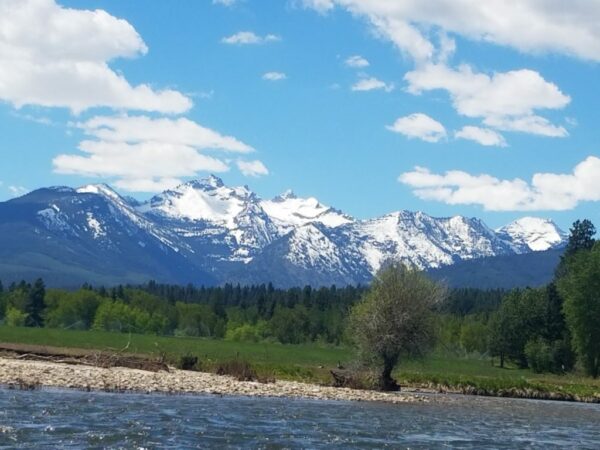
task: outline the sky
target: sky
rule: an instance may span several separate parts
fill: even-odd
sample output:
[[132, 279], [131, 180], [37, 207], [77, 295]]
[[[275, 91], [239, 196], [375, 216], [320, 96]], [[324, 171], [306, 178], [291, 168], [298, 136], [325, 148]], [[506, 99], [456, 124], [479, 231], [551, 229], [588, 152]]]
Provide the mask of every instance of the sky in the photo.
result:
[[141, 2], [133, 0], [0, 0], [0, 200], [6, 200], [43, 186], [107, 182], [121, 193], [143, 199], [185, 181], [214, 173], [230, 185], [247, 185], [265, 199], [292, 188], [298, 196], [312, 196], [358, 218], [370, 218], [403, 209], [424, 211], [433, 216], [474, 215], [495, 228], [522, 216], [551, 217], [565, 230], [577, 218], [588, 218], [600, 225], [600, 1], [478, 0], [315, 0], [194, 0]]

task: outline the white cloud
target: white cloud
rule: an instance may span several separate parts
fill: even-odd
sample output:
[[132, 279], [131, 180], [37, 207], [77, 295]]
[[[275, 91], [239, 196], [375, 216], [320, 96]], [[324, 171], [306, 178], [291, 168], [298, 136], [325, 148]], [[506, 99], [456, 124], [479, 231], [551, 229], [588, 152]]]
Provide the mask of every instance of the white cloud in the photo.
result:
[[463, 171], [449, 171], [444, 174], [434, 174], [428, 168], [416, 167], [414, 171], [401, 174], [398, 181], [413, 188], [413, 193], [422, 199], [438, 201], [453, 205], [480, 205], [487, 211], [525, 211], [548, 210], [560, 211], [574, 209], [580, 202], [591, 201], [600, 201], [600, 157], [590, 156], [576, 166], [571, 174], [539, 173], [534, 174], [530, 182], [517, 178], [510, 180], [497, 178], [487, 174], [473, 175]]
[[421, 0], [303, 0], [303, 4], [322, 13], [330, 11], [337, 5], [346, 9], [355, 15], [366, 18], [380, 36], [391, 41], [400, 49], [420, 61], [431, 60], [437, 51], [427, 31], [439, 29], [460, 35], [468, 39], [506, 46], [528, 53], [554, 52], [600, 62], [600, 2], [587, 0], [574, 0], [567, 3], [558, 1], [522, 0], [507, 1], [503, 0], [430, 0], [425, 3]]
[[231, 136], [225, 136], [211, 129], [202, 126], [195, 122], [185, 118], [172, 119], [168, 118], [152, 118], [145, 116], [98, 116], [77, 124], [87, 135], [92, 136], [102, 141], [134, 143], [147, 142], [158, 142], [176, 145], [183, 145], [193, 147], [201, 150], [206, 149], [215, 149], [233, 152], [246, 153], [254, 151], [252, 147]]
[[551, 123], [545, 118], [532, 114], [521, 116], [522, 117], [489, 117], [484, 120], [485, 124], [504, 131], [512, 131], [530, 133], [550, 137], [566, 137], [570, 133], [562, 126], [558, 126]]
[[359, 55], [349, 56], [345, 61], [345, 65], [352, 68], [364, 68], [369, 66], [370, 64], [368, 60], [363, 57]]
[[451, 96], [455, 107], [460, 114], [470, 117], [520, 116], [530, 114], [536, 109], [555, 109], [562, 108], [570, 102], [570, 97], [562, 93], [556, 85], [547, 81], [537, 72], [525, 69], [487, 75], [483, 73], [474, 72], [470, 66], [465, 65], [461, 66], [456, 70], [441, 64], [429, 64], [406, 74], [405, 79], [409, 84], [408, 88], [409, 92], [417, 94], [426, 91], [441, 89], [448, 91]]
[[423, 113], [415, 113], [408, 116], [398, 118], [393, 125], [386, 127], [391, 131], [402, 134], [410, 138], [417, 138], [427, 142], [435, 143], [446, 137], [446, 132], [445, 128], [442, 124]]
[[221, 42], [225, 44], [236, 45], [243, 45], [262, 44], [270, 42], [277, 42], [281, 40], [279, 36], [272, 34], [268, 34], [264, 36], [260, 36], [250, 31], [241, 31], [230, 36], [222, 38]]
[[269, 81], [279, 81], [287, 79], [287, 75], [284, 73], [280, 72], [276, 72], [272, 71], [274, 72], [268, 72], [264, 74], [263, 73], [262, 79]]
[[200, 172], [223, 172], [229, 170], [228, 163], [216, 157], [204, 154], [202, 150], [219, 150], [228, 152], [247, 153], [253, 151], [252, 147], [230, 136], [225, 136], [185, 118], [173, 119], [162, 118], [156, 119], [144, 116], [121, 116], [109, 117], [100, 116], [75, 125], [92, 138], [84, 140], [78, 146], [82, 154], [61, 154], [53, 159], [54, 172], [101, 178], [115, 178], [117, 186], [127, 190], [149, 192], [160, 191], [179, 183], [181, 177], [194, 177]]
[[322, 14], [324, 14], [328, 12], [334, 8], [335, 4], [334, 0], [301, 0], [303, 5], [307, 8], [310, 8], [315, 10]]
[[545, 80], [538, 72], [523, 69], [489, 75], [484, 73], [476, 72], [468, 65], [461, 66], [457, 69], [453, 69], [443, 64], [426, 64], [406, 74], [405, 79], [408, 83], [408, 91], [415, 94], [438, 89], [445, 90], [450, 94], [454, 107], [459, 114], [473, 118], [483, 118], [485, 125], [507, 131], [518, 131], [547, 136], [561, 137], [568, 134], [564, 128], [552, 125], [545, 119], [534, 114], [537, 109], [561, 109], [570, 103], [570, 97], [561, 92], [556, 85]]
[[212, 3], [215, 5], [221, 5], [223, 6], [230, 7], [234, 6], [237, 2], [239, 0], [212, 0]]
[[259, 160], [248, 161], [238, 160], [236, 163], [239, 169], [244, 176], [257, 177], [263, 176], [269, 174], [267, 167]]
[[23, 186], [11, 185], [7, 187], [12, 197], [18, 197], [23, 195], [29, 192], [29, 190]]
[[432, 0], [425, 3], [419, 0], [303, 0], [304, 6], [325, 14], [337, 6], [368, 21], [376, 35], [391, 42], [414, 61], [416, 69], [407, 74], [408, 91], [415, 94], [436, 89], [448, 90], [458, 114], [481, 119], [486, 126], [500, 130], [522, 132], [551, 137], [563, 137], [568, 135], [566, 128], [551, 123], [535, 111], [562, 108], [571, 101], [556, 85], [545, 80], [538, 72], [531, 70], [517, 70], [489, 75], [476, 72], [467, 64], [454, 69], [447, 62], [456, 50], [456, 42], [449, 34], [455, 34], [474, 41], [486, 42], [536, 54], [544, 52], [563, 54], [600, 62], [600, 1], [574, 0], [567, 7], [560, 1], [520, 0]]
[[19, 108], [25, 105], [36, 105], [48, 107], [65, 107], [76, 113], [95, 107], [104, 107], [172, 113], [180, 113], [192, 108], [191, 100], [179, 92], [172, 90], [156, 90], [146, 84], [132, 86], [124, 76], [109, 68], [109, 62], [118, 58], [130, 58], [145, 54], [148, 49], [136, 30], [126, 21], [115, 17], [102, 10], [82, 10], [63, 8], [52, 0], [0, 0], [0, 85], [0, 99], [8, 102]]
[[386, 92], [390, 92], [394, 89], [394, 85], [386, 83], [374, 77], [364, 77], [357, 81], [351, 88], [352, 91], [362, 91], [383, 90]]
[[455, 138], [471, 140], [485, 146], [497, 146], [504, 147], [507, 145], [503, 136], [499, 133], [490, 129], [473, 126], [464, 126], [462, 129], [455, 132]]

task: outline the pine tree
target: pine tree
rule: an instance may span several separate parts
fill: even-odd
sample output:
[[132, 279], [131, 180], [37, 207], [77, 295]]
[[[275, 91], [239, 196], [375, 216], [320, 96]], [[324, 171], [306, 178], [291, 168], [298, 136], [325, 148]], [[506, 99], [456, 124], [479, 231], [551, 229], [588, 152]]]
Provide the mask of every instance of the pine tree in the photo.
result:
[[578, 220], [575, 222], [570, 230], [570, 234], [567, 246], [565, 252], [565, 256], [570, 256], [581, 250], [590, 250], [593, 246], [595, 242], [594, 236], [596, 233], [595, 227], [589, 219], [585, 219], [582, 221]]
[[45, 307], [45, 286], [42, 279], [38, 279], [34, 284], [30, 290], [25, 307], [25, 311], [28, 315], [26, 322], [26, 326], [35, 327], [43, 327], [43, 311]]

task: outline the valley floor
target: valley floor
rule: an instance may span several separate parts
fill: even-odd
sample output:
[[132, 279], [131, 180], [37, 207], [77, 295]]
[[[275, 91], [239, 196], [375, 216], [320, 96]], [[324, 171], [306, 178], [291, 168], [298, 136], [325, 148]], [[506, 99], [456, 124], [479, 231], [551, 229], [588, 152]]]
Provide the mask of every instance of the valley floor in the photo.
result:
[[[331, 381], [330, 370], [340, 366], [347, 366], [353, 358], [352, 350], [342, 347], [319, 346], [315, 344], [297, 345], [284, 345], [273, 343], [254, 343], [194, 338], [163, 337], [89, 331], [74, 331], [0, 326], [0, 343], [60, 347], [66, 352], [102, 351], [144, 355], [156, 358], [162, 356], [171, 364], [175, 364], [181, 356], [191, 354], [199, 357], [201, 370], [212, 373], [220, 363], [239, 358], [249, 362], [261, 378], [277, 379], [276, 383], [267, 384], [242, 382], [208, 373], [179, 371], [164, 374], [119, 368], [108, 369], [2, 358], [0, 368], [0, 383], [19, 385], [21, 376], [24, 386], [36, 385], [68, 387], [72, 384], [81, 389], [105, 389], [105, 381], [113, 390], [130, 389], [145, 391], [180, 392], [212, 392], [226, 394], [285, 396], [302, 396], [337, 399], [382, 400], [395, 397], [400, 401], [415, 400], [403, 395], [348, 390], [330, 387]], [[424, 360], [403, 362], [394, 375], [406, 392], [417, 390], [511, 397], [600, 402], [600, 379], [595, 380], [576, 374], [559, 375], [547, 374], [535, 374], [529, 370], [513, 368], [502, 369], [492, 365], [489, 358], [469, 357], [437, 353]]]

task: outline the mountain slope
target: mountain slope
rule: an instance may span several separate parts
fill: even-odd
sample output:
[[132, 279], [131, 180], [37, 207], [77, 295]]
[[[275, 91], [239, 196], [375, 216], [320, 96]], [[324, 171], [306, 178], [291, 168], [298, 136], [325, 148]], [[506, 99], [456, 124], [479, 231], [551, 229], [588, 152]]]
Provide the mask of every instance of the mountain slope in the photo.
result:
[[214, 282], [213, 278], [187, 263], [186, 258], [180, 254], [176, 245], [168, 239], [168, 235], [128, 206], [126, 201], [108, 187], [85, 187], [79, 191], [68, 188], [41, 189], [19, 198], [0, 204], [0, 272], [3, 278], [12, 280], [42, 276], [52, 285], [78, 285], [84, 282], [99, 282], [110, 284], [144, 281], [153, 278], [174, 282]]
[[348, 284], [367, 283], [382, 265], [389, 261], [399, 261], [427, 270], [446, 267], [481, 258], [527, 254], [540, 250], [559, 248], [565, 244], [565, 234], [549, 220], [524, 218], [496, 231], [489, 228], [479, 219], [462, 217], [435, 218], [421, 212], [399, 211], [375, 219], [357, 220], [312, 198], [299, 198], [289, 192], [270, 200], [263, 200], [246, 187], [227, 187], [219, 178], [212, 176], [206, 179], [188, 182], [143, 202], [121, 196], [107, 185], [90, 185], [75, 189], [61, 187], [42, 189], [0, 204], [0, 279], [9, 280], [42, 276], [59, 285], [75, 285], [85, 281], [108, 284], [145, 281], [151, 278], [164, 282], [210, 284], [230, 282], [253, 283], [272, 282], [279, 286]]
[[547, 284], [553, 279], [554, 273], [564, 249], [551, 249], [545, 251], [506, 255], [459, 262], [453, 265], [430, 270], [429, 274], [435, 279], [442, 280], [452, 287], [465, 287], [486, 289], [495, 288], [537, 287]]

